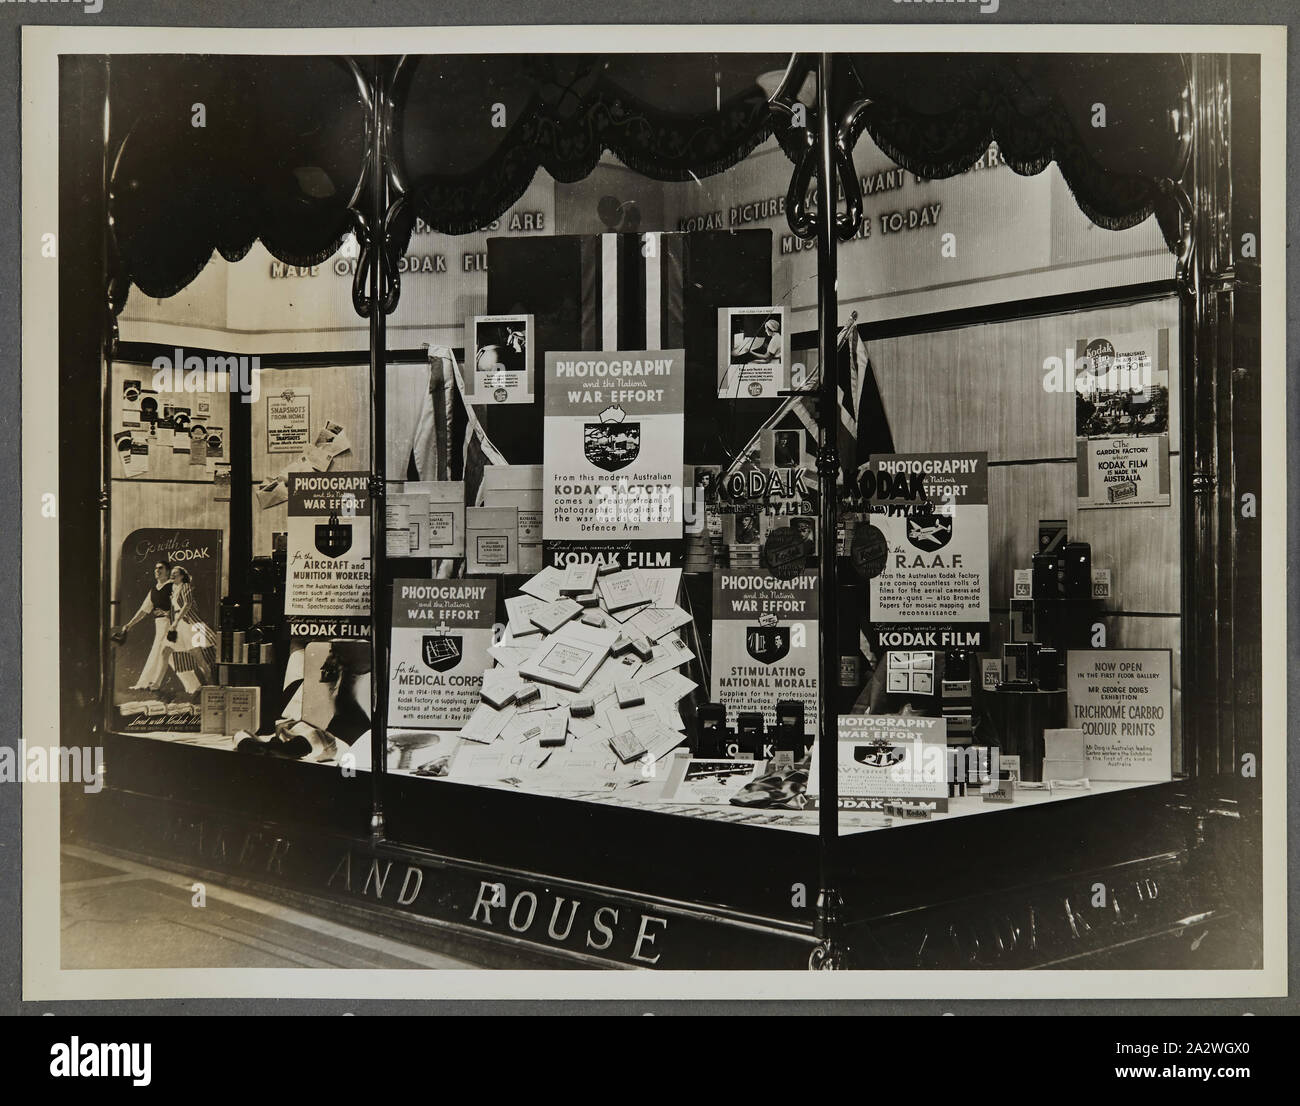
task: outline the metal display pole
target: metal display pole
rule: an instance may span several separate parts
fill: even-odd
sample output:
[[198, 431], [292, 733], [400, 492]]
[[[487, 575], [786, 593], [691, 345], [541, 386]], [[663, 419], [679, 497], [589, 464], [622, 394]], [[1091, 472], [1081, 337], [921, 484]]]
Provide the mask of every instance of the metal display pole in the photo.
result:
[[[852, 236], [861, 220], [861, 196], [853, 170], [849, 142], [856, 119], [866, 102], [854, 102], [841, 123], [832, 116], [834, 54], [793, 54], [768, 106], [792, 121], [786, 139], [802, 147], [789, 187], [786, 206], [787, 222], [798, 239], [816, 240], [820, 377], [817, 393], [819, 440], [817, 464], [820, 495], [819, 575], [821, 588], [818, 679], [821, 703], [817, 733], [818, 763], [819, 890], [815, 928], [819, 943], [808, 960], [810, 969], [835, 969], [841, 965], [844, 950], [837, 936], [843, 905], [838, 887], [838, 710], [832, 690], [838, 685], [837, 480], [839, 469], [837, 372], [838, 340], [837, 243]], [[798, 98], [809, 76], [816, 77], [816, 134], [799, 121], [807, 117]], [[807, 201], [813, 176], [817, 181], [815, 213], [809, 213]], [[839, 191], [844, 190], [845, 213], [838, 213]]]
[[386, 409], [386, 253], [385, 248], [387, 208], [386, 135], [385, 118], [388, 90], [384, 60], [375, 58], [370, 104], [372, 140], [369, 173], [369, 277], [370, 397], [372, 420], [370, 493], [372, 666], [371, 683], [371, 786], [372, 790], [371, 837], [377, 841], [386, 835], [383, 802], [387, 760], [386, 733], [387, 643], [385, 639], [385, 602], [386, 533], [384, 507], [387, 428]]
[[833, 56], [822, 52], [817, 65], [818, 141], [818, 179], [816, 225], [820, 379], [818, 475], [821, 498], [821, 537], [819, 555], [821, 581], [819, 675], [821, 706], [819, 713], [819, 843], [820, 891], [817, 905], [820, 967], [837, 967], [838, 954], [834, 938], [840, 911], [838, 884], [838, 813], [837, 770], [838, 716], [832, 691], [838, 680], [837, 498], [836, 489], [840, 460], [838, 453], [836, 373], [838, 323], [835, 128], [831, 106]]

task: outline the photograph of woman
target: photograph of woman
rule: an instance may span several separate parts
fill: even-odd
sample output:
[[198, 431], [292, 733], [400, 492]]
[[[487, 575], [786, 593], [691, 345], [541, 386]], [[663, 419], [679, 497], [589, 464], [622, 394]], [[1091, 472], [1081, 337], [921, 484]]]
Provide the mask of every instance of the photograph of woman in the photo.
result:
[[213, 671], [216, 663], [215, 634], [202, 619], [195, 598], [191, 575], [184, 569], [178, 566], [171, 568], [171, 610], [167, 640], [171, 650], [171, 664], [190, 699], [196, 701], [201, 685], [213, 683]]
[[731, 366], [758, 363], [768, 364], [781, 362], [782, 356], [781, 320], [774, 315], [758, 323], [759, 315], [733, 315], [733, 324], [736, 328], [732, 338]]
[[745, 398], [774, 397], [787, 386], [789, 373], [789, 353], [784, 340], [786, 329], [786, 309], [780, 306], [747, 308], [719, 307], [718, 366], [720, 398]]
[[147, 619], [152, 619], [154, 627], [154, 640], [143, 669], [135, 683], [130, 685], [131, 690], [159, 691], [166, 675], [171, 646], [166, 639], [170, 626], [173, 585], [169, 578], [170, 567], [165, 561], [154, 564], [154, 584], [144, 598], [138, 610], [128, 622], [112, 634], [113, 639], [122, 643], [132, 628]]

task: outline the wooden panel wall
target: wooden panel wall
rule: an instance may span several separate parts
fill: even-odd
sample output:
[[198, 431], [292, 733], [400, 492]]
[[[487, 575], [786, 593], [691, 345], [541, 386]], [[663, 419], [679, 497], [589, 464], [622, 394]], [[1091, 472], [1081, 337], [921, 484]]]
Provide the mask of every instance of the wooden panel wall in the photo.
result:
[[[991, 461], [1018, 461], [1074, 457], [1074, 399], [1072, 393], [1048, 393], [1043, 389], [1044, 360], [1074, 349], [1078, 337], [1163, 328], [1170, 329], [1171, 360], [1177, 358], [1177, 301], [1169, 298], [1120, 307], [960, 328], [869, 342], [868, 350], [887, 409], [896, 445], [902, 452], [938, 449], [987, 451]], [[1177, 405], [1171, 402], [1171, 446], [1175, 448], [1180, 431]], [[1171, 363], [1170, 396], [1177, 395], [1177, 367]]]
[[[111, 617], [114, 622], [122, 621], [117, 605], [122, 600], [116, 593], [120, 555], [123, 542], [134, 530], [145, 527], [168, 527], [223, 530], [222, 586], [226, 588], [229, 578], [229, 502], [215, 500], [213, 479], [206, 465], [191, 465], [191, 455], [172, 453], [170, 432], [164, 432], [150, 450], [148, 472], [141, 476], [126, 478], [116, 456], [111, 458], [109, 584], [113, 605]], [[150, 388], [154, 374], [152, 366], [115, 362], [112, 368], [112, 396], [121, 398], [125, 380], [138, 380]], [[210, 425], [225, 428], [227, 447], [223, 459], [229, 461], [229, 394], [223, 389], [203, 394], [211, 406]], [[107, 415], [110, 433], [123, 429], [123, 405], [119, 402]], [[134, 608], [140, 598], [128, 596], [125, 601]], [[179, 402], [185, 394], [176, 397]]]
[[[310, 423], [313, 438], [328, 418], [344, 425], [354, 448], [335, 459], [332, 469], [368, 469], [370, 461], [369, 366], [365, 364], [282, 368], [263, 365], [261, 398], [250, 406], [253, 484], [282, 471], [297, 457], [267, 450], [265, 396], [286, 388], [311, 388]], [[187, 455], [175, 455], [162, 447], [152, 450], [147, 477], [123, 478], [120, 468], [115, 471], [113, 512], [114, 572], [120, 540], [133, 529], [145, 525], [218, 526], [228, 531], [228, 504], [214, 502], [210, 473], [203, 467], [191, 466]], [[416, 424], [428, 382], [427, 362], [389, 364], [387, 457], [393, 479], [404, 479]], [[287, 529], [287, 508], [282, 504], [262, 511], [253, 503], [253, 555], [270, 555], [273, 532]], [[136, 379], [148, 382], [153, 376], [149, 365], [115, 364], [113, 394], [120, 397], [124, 380]], [[229, 430], [229, 396], [224, 392], [212, 393], [213, 422]], [[109, 419], [113, 431], [122, 428], [120, 407]], [[140, 490], [118, 491], [122, 485]]]
[[[250, 408], [253, 486], [270, 476], [282, 474], [297, 458], [296, 454], [268, 452], [266, 427], [266, 397], [287, 389], [310, 389], [310, 434], [313, 439], [328, 420], [341, 424], [352, 443], [352, 449], [337, 456], [331, 465], [331, 471], [369, 470], [370, 463], [369, 364], [356, 365], [265, 368], [262, 377], [262, 398]], [[287, 507], [284, 503], [262, 510], [254, 499], [252, 503], [254, 556], [269, 556], [272, 549], [272, 533], [287, 530]]]
[[[211, 475], [206, 466], [191, 465], [191, 455], [187, 453], [177, 454], [172, 452], [170, 431], [158, 433], [151, 442], [148, 473], [141, 480], [211, 483]], [[209, 426], [224, 428], [226, 447], [222, 460], [229, 461], [230, 397], [223, 383], [219, 390], [197, 394], [180, 392], [160, 394], [160, 402], [170, 399], [195, 409], [197, 399], [206, 400], [210, 406]], [[129, 380], [140, 381], [145, 388], [151, 388], [154, 372], [152, 366], [114, 362], [112, 369], [112, 397], [122, 397], [124, 383]], [[110, 435], [126, 428], [123, 422], [124, 403], [116, 402], [109, 412], [107, 419]], [[114, 457], [112, 475], [115, 479], [123, 478], [123, 469]], [[224, 382], [225, 374], [217, 374]]]
[[[114, 478], [111, 487], [110, 518], [110, 593], [115, 604], [122, 600], [117, 594], [118, 567], [123, 542], [134, 530], [147, 527], [212, 529], [223, 530], [222, 586], [225, 591], [229, 578], [229, 503], [214, 501], [212, 484], [188, 482]], [[139, 596], [127, 596], [125, 600], [133, 608], [125, 613], [129, 616], [140, 602]], [[114, 623], [120, 621], [120, 612], [114, 608], [112, 615]]]
[[282, 472], [297, 457], [293, 454], [268, 452], [266, 429], [266, 397], [287, 388], [310, 389], [310, 432], [313, 439], [328, 419], [341, 424], [352, 442], [352, 451], [337, 456], [331, 466], [332, 470], [368, 469], [370, 444], [369, 365], [346, 365], [285, 368], [264, 368], [262, 375], [262, 398], [251, 406], [252, 474], [257, 481]]
[[1180, 457], [1171, 456], [1171, 506], [1078, 510], [1076, 491], [1076, 467], [1072, 461], [990, 466], [989, 475], [989, 515], [991, 567], [990, 600], [993, 607], [1007, 607], [1014, 568], [1029, 568], [1037, 543], [1037, 521], [1049, 518], [1065, 518], [1070, 538], [1090, 542], [1094, 567], [1111, 569], [1113, 596], [1108, 609], [1179, 614], [1179, 563]]
[[[990, 598], [994, 644], [999, 648], [1006, 635], [1013, 569], [1030, 567], [1039, 518], [1066, 518], [1071, 537], [1091, 543], [1094, 566], [1112, 570], [1112, 599], [1104, 607], [1108, 646], [1115, 648], [1171, 648], [1174, 662], [1174, 771], [1181, 769], [1180, 667], [1181, 611], [1180, 480], [1178, 386], [1178, 302], [1172, 297], [1120, 307], [981, 325], [868, 341], [867, 349], [899, 452], [982, 450], [989, 453]], [[1168, 328], [1170, 356], [1171, 506], [1081, 510], [1077, 508], [1073, 393], [1049, 393], [1042, 387], [1046, 357], [1064, 357], [1080, 337]]]

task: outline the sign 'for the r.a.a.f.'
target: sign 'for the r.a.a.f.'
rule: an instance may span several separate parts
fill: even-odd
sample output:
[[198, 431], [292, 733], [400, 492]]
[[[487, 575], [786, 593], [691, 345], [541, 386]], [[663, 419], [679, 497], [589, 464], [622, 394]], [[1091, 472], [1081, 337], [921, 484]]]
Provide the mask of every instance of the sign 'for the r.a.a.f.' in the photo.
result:
[[884, 567], [870, 578], [871, 622], [946, 627], [963, 623], [987, 623], [989, 612], [987, 455], [980, 452], [873, 456], [859, 476], [859, 490], [871, 524], [884, 538]]
[[806, 733], [817, 733], [818, 606], [817, 575], [805, 572], [787, 580], [769, 574], [721, 571], [715, 573], [711, 672], [713, 701], [725, 704], [731, 716], [740, 711], [763, 711], [768, 726], [775, 725], [775, 704], [784, 698], [804, 702]]

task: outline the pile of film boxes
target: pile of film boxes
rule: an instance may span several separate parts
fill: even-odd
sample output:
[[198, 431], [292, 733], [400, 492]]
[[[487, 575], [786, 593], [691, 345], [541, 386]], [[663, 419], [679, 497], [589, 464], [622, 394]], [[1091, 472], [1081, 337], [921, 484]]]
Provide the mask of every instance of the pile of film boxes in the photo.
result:
[[487, 747], [489, 756], [502, 749], [509, 764], [528, 772], [542, 772], [558, 783], [568, 768], [590, 780], [603, 761], [613, 776], [621, 769], [655, 762], [686, 741], [685, 724], [677, 705], [698, 686], [679, 669], [696, 656], [678, 632], [692, 619], [677, 603], [682, 569], [622, 569], [616, 564], [585, 562], [541, 569], [522, 585], [520, 594], [505, 599], [508, 621], [502, 640], [490, 648], [495, 667], [484, 673], [480, 704], [460, 731], [461, 745], [450, 775], [456, 776], [467, 746]]

